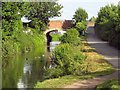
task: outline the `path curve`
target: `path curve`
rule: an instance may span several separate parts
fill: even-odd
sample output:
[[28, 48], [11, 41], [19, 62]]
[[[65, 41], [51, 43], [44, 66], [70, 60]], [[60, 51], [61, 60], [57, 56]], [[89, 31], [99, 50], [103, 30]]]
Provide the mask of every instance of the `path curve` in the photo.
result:
[[116, 68], [116, 72], [112, 74], [98, 77], [92, 78], [94, 79], [89, 79], [77, 82], [71, 85], [66, 86], [65, 88], [94, 88], [98, 85], [102, 83], [107, 80], [115, 78], [118, 78], [118, 74], [120, 70], [119, 71], [120, 67], [119, 62], [118, 62], [120, 59], [119, 57], [118, 59], [118, 52], [120, 51], [115, 48], [110, 46], [109, 47], [109, 43], [105, 41], [103, 41], [97, 37], [94, 31], [94, 30], [93, 26], [88, 26], [87, 31], [88, 32], [87, 39], [89, 45], [93, 48], [102, 56], [114, 67]]

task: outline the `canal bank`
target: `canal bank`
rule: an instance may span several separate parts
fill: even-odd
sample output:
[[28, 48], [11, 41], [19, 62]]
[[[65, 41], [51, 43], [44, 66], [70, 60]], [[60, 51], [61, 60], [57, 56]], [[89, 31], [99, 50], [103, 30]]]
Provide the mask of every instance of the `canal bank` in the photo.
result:
[[[75, 33], [74, 35], [71, 28], [66, 34], [67, 34], [66, 37], [65, 37], [61, 39], [67, 39], [69, 42], [72, 41], [74, 42], [71, 42], [72, 46], [71, 47], [67, 47], [70, 45], [68, 43], [64, 43], [57, 47], [54, 54], [54, 57], [58, 58], [54, 60], [60, 61], [58, 62], [58, 67], [57, 69], [53, 69], [53, 75], [52, 79], [44, 80], [46, 81], [40, 82], [38, 81], [36, 85], [35, 84], [35, 88], [62, 88], [67, 86], [68, 85], [75, 83], [73, 82], [81, 81], [86, 79], [90, 79], [96, 77], [110, 74], [114, 72], [115, 70], [111, 65], [104, 60], [104, 58], [99, 55], [94, 49], [89, 46], [86, 40], [86, 34], [85, 36], [77, 37], [77, 41], [75, 37], [74, 38]], [[71, 72], [71, 75], [70, 73], [66, 75], [66, 72], [69, 71], [70, 69], [74, 69], [74, 71]], [[85, 61], [82, 57], [84, 57], [82, 54], [86, 56], [86, 57]], [[74, 72], [76, 70], [78, 70], [76, 76]], [[65, 65], [65, 69], [64, 68], [60, 68], [63, 66], [64, 67]], [[71, 37], [68, 37], [70, 34]], [[83, 62], [81, 61], [79, 60], [83, 60]], [[67, 70], [65, 73], [64, 71], [66, 70]], [[78, 61], [75, 63], [73, 62]], [[75, 68], [73, 66], [74, 64]], [[73, 38], [72, 36], [71, 35], [73, 35]], [[73, 68], [70, 67], [72, 66]], [[62, 40], [64, 41], [66, 40]], [[81, 42], [82, 40], [82, 44]], [[80, 65], [79, 63], [80, 61]], [[70, 61], [71, 60], [73, 61]], [[69, 67], [66, 67], [67, 66]], [[69, 86], [67, 87], [68, 88]]]
[[33, 88], [37, 82], [37, 81], [41, 81], [40, 82], [45, 80], [46, 78], [46, 68], [50, 67], [50, 57], [51, 53], [60, 42], [58, 41], [52, 41], [48, 47], [45, 43], [43, 46], [38, 47], [33, 50], [29, 52], [27, 52], [23, 54], [19, 54], [17, 55], [13, 58], [7, 58], [3, 60], [2, 77], [3, 75], [2, 80], [2, 88]]
[[35, 48], [37, 49], [30, 51], [32, 52], [23, 53], [25, 54], [17, 55], [16, 57], [3, 60], [4, 62], [3, 61], [2, 80], [2, 87], [5, 88], [32, 88], [37, 80], [42, 81], [44, 80], [44, 76], [45, 72], [44, 67], [47, 67], [48, 64], [47, 63], [49, 59], [48, 56], [49, 55], [47, 51], [44, 46], [44, 48]]

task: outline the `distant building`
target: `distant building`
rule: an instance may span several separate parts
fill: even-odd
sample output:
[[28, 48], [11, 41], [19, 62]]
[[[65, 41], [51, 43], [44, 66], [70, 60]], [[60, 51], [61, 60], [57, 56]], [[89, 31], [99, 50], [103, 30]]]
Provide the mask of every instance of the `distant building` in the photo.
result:
[[23, 16], [21, 19], [22, 23], [23, 21], [23, 26], [27, 27], [27, 24], [31, 22], [33, 20], [28, 20], [28, 17]]
[[120, 5], [120, 0], [118, 3], [119, 7]]

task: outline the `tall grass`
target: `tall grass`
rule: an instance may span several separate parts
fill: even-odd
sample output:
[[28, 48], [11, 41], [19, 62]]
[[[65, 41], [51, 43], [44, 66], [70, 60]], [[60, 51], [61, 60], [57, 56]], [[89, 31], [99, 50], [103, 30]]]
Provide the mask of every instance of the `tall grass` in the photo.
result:
[[[11, 57], [16, 54], [20, 53], [24, 53], [30, 51], [36, 47], [41, 46], [43, 46], [44, 36], [41, 32], [41, 34], [39, 34], [34, 30], [36, 29], [31, 29], [31, 32], [26, 33], [22, 31], [20, 31], [20, 32], [15, 34], [14, 37], [6, 40], [4, 42], [2, 45], [2, 49], [3, 53], [2, 56], [5, 57]], [[28, 30], [28, 28], [25, 29]]]

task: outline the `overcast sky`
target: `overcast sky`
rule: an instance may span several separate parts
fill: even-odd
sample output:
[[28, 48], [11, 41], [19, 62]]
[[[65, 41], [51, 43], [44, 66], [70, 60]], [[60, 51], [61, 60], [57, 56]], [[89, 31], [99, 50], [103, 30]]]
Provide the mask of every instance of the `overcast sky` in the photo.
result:
[[49, 20], [72, 20], [74, 14], [76, 10], [76, 9], [81, 8], [85, 9], [88, 14], [89, 18], [87, 19], [89, 19], [93, 16], [97, 17], [97, 13], [99, 12], [100, 8], [101, 7], [106, 6], [108, 4], [112, 4], [117, 5], [120, 0], [58, 0], [58, 3], [62, 5], [63, 7], [62, 11], [61, 9], [62, 13], [62, 16], [60, 17], [56, 17]]

